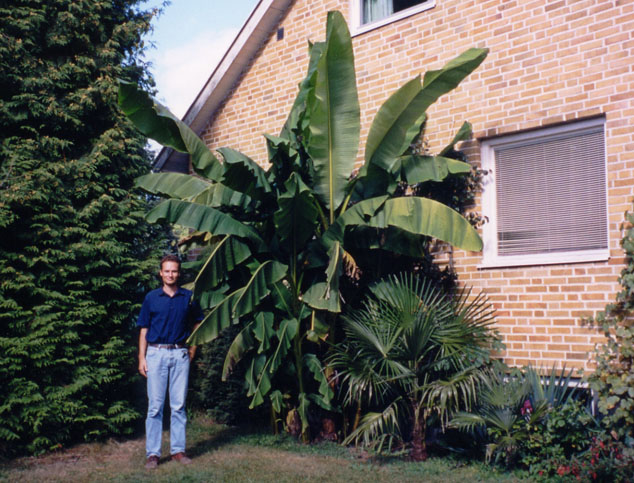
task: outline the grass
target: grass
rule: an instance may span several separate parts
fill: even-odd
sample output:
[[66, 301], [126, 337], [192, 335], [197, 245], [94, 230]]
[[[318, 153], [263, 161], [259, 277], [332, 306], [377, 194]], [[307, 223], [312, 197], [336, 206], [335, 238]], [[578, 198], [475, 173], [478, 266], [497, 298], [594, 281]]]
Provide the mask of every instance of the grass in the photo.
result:
[[[162, 457], [159, 467], [153, 471], [145, 470], [144, 439], [84, 444], [60, 452], [37, 457], [21, 458], [0, 464], [0, 481], [95, 482], [173, 481], [188, 482], [211, 481], [242, 482], [294, 482], [298, 481], [331, 482], [421, 482], [504, 482], [523, 481], [518, 476], [497, 471], [493, 468], [477, 463], [468, 464], [447, 458], [432, 458], [423, 463], [400, 461], [376, 462], [353, 450], [330, 443], [303, 445], [288, 437], [280, 437], [217, 425], [203, 417], [195, 417], [188, 426], [188, 453], [194, 462], [186, 467]], [[163, 454], [169, 454], [168, 435], [164, 434]]]

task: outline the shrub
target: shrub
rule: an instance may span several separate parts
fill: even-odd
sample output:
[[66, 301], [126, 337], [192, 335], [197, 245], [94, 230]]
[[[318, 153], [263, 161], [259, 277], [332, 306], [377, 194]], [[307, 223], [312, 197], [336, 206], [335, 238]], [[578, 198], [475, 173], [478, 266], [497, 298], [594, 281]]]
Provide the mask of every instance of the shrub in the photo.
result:
[[627, 214], [627, 222], [630, 226], [621, 243], [626, 253], [627, 265], [622, 271], [619, 280], [622, 288], [616, 297], [616, 301], [608, 306], [591, 321], [601, 330], [607, 341], [596, 349], [594, 356], [596, 363], [596, 370], [587, 376], [588, 383], [598, 396], [598, 408], [603, 417], [602, 422], [607, 431], [615, 431], [619, 438], [631, 447], [634, 447], [634, 320], [630, 314], [634, 306], [634, 229], [631, 225], [634, 221], [634, 214]]
[[240, 330], [239, 326], [231, 326], [220, 333], [219, 337], [210, 343], [201, 346], [198, 351], [191, 377], [190, 401], [194, 408], [203, 410], [218, 423], [227, 424], [234, 424], [245, 422], [252, 415], [248, 408], [248, 402], [244, 380], [244, 369], [239, 365], [226, 381], [222, 381], [222, 374], [225, 357], [231, 343]]
[[461, 412], [451, 421], [451, 426], [472, 432], [477, 428], [485, 428], [489, 439], [486, 455], [487, 460], [502, 461], [508, 467], [519, 465], [530, 468], [547, 458], [567, 459], [588, 447], [592, 431], [597, 431], [597, 426], [584, 404], [574, 398], [579, 395], [576, 388], [568, 386], [573, 371], [560, 373], [553, 367], [548, 377], [544, 377], [534, 368], [528, 367], [523, 369], [501, 370], [492, 373], [481, 392], [477, 409], [471, 413]]
[[521, 464], [530, 469], [533, 475], [543, 469], [542, 465], [544, 461], [553, 460], [567, 461], [587, 450], [590, 446], [592, 434], [599, 430], [596, 422], [585, 404], [580, 401], [571, 400], [558, 408], [552, 408], [541, 423], [533, 426], [528, 433], [527, 437], [519, 450]]
[[612, 435], [602, 432], [588, 440], [588, 450], [569, 458], [554, 456], [545, 460], [542, 464], [536, 465], [533, 472], [538, 478], [550, 481], [556, 480], [561, 481], [608, 482], [634, 482], [634, 450], [626, 446]]
[[134, 318], [156, 271], [157, 239], [141, 217], [148, 207], [146, 200], [130, 193], [136, 177], [149, 170], [150, 159], [144, 148], [146, 141], [115, 108], [118, 77], [149, 85], [151, 81], [139, 56], [142, 50], [141, 36], [150, 29], [151, 13], [140, 11], [140, 1], [95, 2], [11, 0], [0, 5], [0, 220], [0, 453], [42, 452], [74, 442], [131, 433], [141, 417], [134, 404], [136, 374]]

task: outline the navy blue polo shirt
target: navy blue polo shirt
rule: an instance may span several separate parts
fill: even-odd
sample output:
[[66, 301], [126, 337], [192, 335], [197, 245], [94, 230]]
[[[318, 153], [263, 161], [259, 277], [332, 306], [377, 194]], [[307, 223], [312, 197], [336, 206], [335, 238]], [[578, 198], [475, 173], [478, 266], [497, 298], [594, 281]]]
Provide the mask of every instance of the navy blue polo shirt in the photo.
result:
[[191, 325], [203, 319], [203, 314], [199, 304], [195, 300], [190, 304], [192, 291], [179, 287], [175, 295], [171, 297], [160, 288], [149, 292], [144, 299], [137, 323], [137, 327], [148, 328], [146, 339], [148, 343], [167, 344], [184, 344], [191, 333]]

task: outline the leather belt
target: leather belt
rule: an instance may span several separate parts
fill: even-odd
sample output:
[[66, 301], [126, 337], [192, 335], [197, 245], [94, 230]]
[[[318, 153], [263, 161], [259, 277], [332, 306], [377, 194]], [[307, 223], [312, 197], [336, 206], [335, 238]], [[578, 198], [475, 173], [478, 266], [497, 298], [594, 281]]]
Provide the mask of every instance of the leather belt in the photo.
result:
[[148, 343], [148, 346], [160, 349], [182, 349], [187, 348], [187, 346], [183, 344], [164, 344]]

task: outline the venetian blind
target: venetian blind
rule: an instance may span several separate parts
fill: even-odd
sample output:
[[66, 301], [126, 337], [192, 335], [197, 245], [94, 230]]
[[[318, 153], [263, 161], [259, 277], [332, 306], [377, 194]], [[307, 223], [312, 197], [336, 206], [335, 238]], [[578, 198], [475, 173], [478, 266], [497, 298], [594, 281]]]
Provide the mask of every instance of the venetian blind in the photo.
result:
[[553, 137], [529, 141], [496, 150], [495, 162], [496, 178], [498, 255], [503, 256], [538, 254], [601, 249], [607, 248], [607, 225], [604, 134], [600, 126], [591, 130], [563, 134]]

